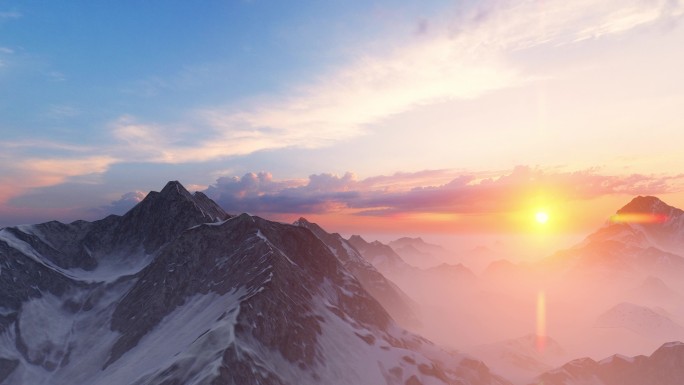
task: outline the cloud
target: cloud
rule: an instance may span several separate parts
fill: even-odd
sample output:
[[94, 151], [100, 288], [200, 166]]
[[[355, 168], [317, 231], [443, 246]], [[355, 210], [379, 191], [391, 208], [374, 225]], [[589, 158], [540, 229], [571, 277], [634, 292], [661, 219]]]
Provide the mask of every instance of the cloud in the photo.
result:
[[27, 175], [34, 184], [32, 187], [38, 187], [57, 184], [62, 182], [71, 177], [81, 176], [91, 174], [102, 173], [108, 169], [116, 160], [108, 156], [87, 156], [79, 158], [35, 158], [25, 159], [19, 169]]
[[[424, 171], [416, 173], [399, 173], [392, 176], [376, 176], [359, 181], [351, 172], [341, 176], [330, 174], [311, 175], [308, 180], [274, 180], [270, 173], [247, 174], [241, 178], [221, 178], [206, 190], [207, 194], [228, 210], [234, 212], [307, 214], [323, 214], [337, 212], [368, 216], [390, 216], [399, 214], [414, 213], [488, 214], [515, 211], [532, 197], [543, 196], [558, 202], [587, 200], [612, 195], [662, 194], [681, 190], [684, 176], [625, 175], [621, 176], [602, 175], [596, 168], [572, 172], [546, 171], [541, 169], [520, 166], [504, 173], [452, 173], [450, 182], [432, 185], [426, 176], [433, 175], [443, 178], [447, 171]], [[395, 185], [395, 189], [387, 189], [387, 185]], [[405, 183], [412, 180], [416, 183]]]
[[[575, 44], [587, 39], [597, 39], [680, 18], [684, 11], [679, 1], [607, 1], [599, 3], [587, 1], [556, 1], [486, 2], [449, 18], [419, 20], [420, 35], [397, 35], [358, 49], [355, 54], [339, 66], [316, 74], [272, 97], [261, 97], [237, 103], [210, 106], [187, 112], [187, 121], [171, 124], [147, 121], [124, 113], [108, 125], [113, 141], [97, 148], [78, 148], [67, 154], [69, 145], [43, 142], [36, 147], [0, 145], [10, 150], [10, 164], [3, 166], [8, 175], [22, 175], [18, 179], [6, 178], [0, 201], [29, 188], [62, 182], [79, 174], [103, 173], [113, 164], [127, 162], [169, 163], [206, 162], [251, 154], [260, 151], [287, 148], [319, 148], [364, 135], [377, 123], [396, 115], [427, 105], [448, 100], [477, 98], [492, 91], [515, 87], [531, 80], [521, 63], [512, 59], [516, 51], [541, 45]], [[33, 155], [45, 148], [53, 150], [60, 147], [59, 156], [37, 158]], [[19, 12], [0, 12], [1, 20], [22, 17]], [[54, 113], [67, 115], [78, 111], [58, 108]], [[62, 73], [51, 73], [56, 80], [64, 77]], [[393, 188], [389, 179], [386, 188]]]
[[50, 116], [57, 118], [68, 118], [75, 117], [81, 114], [81, 112], [78, 108], [71, 105], [61, 104], [57, 105], [51, 105], [49, 108], [49, 112]]
[[282, 204], [292, 208], [297, 208], [306, 212], [311, 212], [316, 206], [315, 202], [308, 200], [305, 196], [290, 194], [291, 189], [305, 185], [303, 180], [294, 180], [274, 181], [271, 173], [262, 172], [258, 173], [248, 173], [241, 177], [224, 177], [218, 178], [216, 184], [208, 187], [205, 193], [226, 209], [233, 212], [251, 212], [256, 213], [265, 212], [280, 212]]
[[[493, 91], [518, 86], [534, 79], [519, 63], [510, 59], [516, 51], [541, 45], [558, 46], [627, 32], [636, 28], [681, 16], [684, 11], [668, 1], [607, 1], [597, 4], [593, 1], [501, 2], [486, 2], [449, 20], [419, 20], [420, 36], [403, 36], [400, 43], [393, 37], [372, 45], [391, 47], [380, 50], [361, 50], [353, 57], [338, 67], [316, 75], [276, 96], [258, 98], [240, 103], [202, 108], [193, 112], [187, 123], [171, 125], [142, 121], [126, 114], [111, 125], [113, 136], [126, 146], [112, 151], [123, 151], [121, 158], [166, 163], [200, 162], [250, 154], [259, 151], [292, 147], [319, 148], [364, 135], [372, 125], [390, 117], [429, 104], [457, 99], [472, 99]], [[190, 127], [203, 135], [197, 137], [188, 132]]]
[[20, 12], [12, 11], [6, 11], [4, 12], [0, 12], [0, 21], [11, 19], [17, 19], [22, 17], [22, 15]]
[[479, 179], [472, 175], [464, 174], [446, 184], [437, 186], [418, 186], [409, 191], [390, 194], [371, 194], [363, 201], [356, 204], [370, 209], [360, 213], [368, 215], [385, 215], [408, 212], [446, 212], [464, 214], [500, 213], [517, 210], [532, 199], [539, 198], [556, 202], [588, 200], [604, 196], [619, 194], [631, 195], [646, 194], [661, 194], [674, 191], [680, 187], [672, 183], [684, 180], [682, 176], [669, 177], [641, 175], [612, 176], [600, 174], [594, 169], [571, 172], [552, 172], [520, 166], [507, 173], [494, 177]]
[[66, 81], [67, 79], [66, 75], [61, 72], [57, 71], [51, 71], [46, 74], [46, 75], [51, 81], [60, 82]]
[[19, 162], [14, 158], [11, 151], [5, 151], [0, 157], [0, 206], [12, 198], [18, 196], [31, 189], [62, 184], [74, 178], [105, 172], [116, 160], [108, 156], [84, 156], [60, 158], [26, 158]]
[[101, 213], [105, 215], [111, 214], [122, 215], [132, 208], [146, 197], [148, 194], [141, 191], [134, 191], [123, 194], [120, 199], [116, 200], [105, 206], [95, 209], [96, 212]]

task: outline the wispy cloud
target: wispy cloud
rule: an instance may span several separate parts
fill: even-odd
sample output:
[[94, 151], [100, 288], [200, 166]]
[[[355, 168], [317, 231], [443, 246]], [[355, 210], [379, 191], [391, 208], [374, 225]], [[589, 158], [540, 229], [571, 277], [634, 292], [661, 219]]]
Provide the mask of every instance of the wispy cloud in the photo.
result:
[[8, 152], [0, 157], [0, 191], [0, 206], [9, 199], [21, 194], [30, 189], [56, 185], [66, 182], [71, 178], [105, 172], [116, 160], [107, 156], [90, 156], [59, 158], [27, 158], [18, 163], [13, 160]]
[[206, 190], [208, 195], [233, 212], [246, 211], [256, 213], [322, 214], [343, 211], [348, 214], [372, 216], [389, 216], [408, 213], [440, 213], [463, 214], [502, 213], [516, 210], [533, 196], [543, 195], [557, 202], [587, 200], [612, 195], [662, 194], [682, 190], [684, 176], [626, 175], [621, 176], [605, 175], [594, 169], [571, 172], [550, 171], [521, 166], [506, 172], [476, 173], [451, 173], [451, 180], [440, 185], [424, 177], [432, 175], [442, 178], [446, 171], [425, 171], [417, 173], [399, 173], [392, 176], [378, 176], [360, 180], [350, 173], [340, 176], [329, 174], [311, 175], [308, 180], [274, 180], [270, 173], [247, 174], [241, 178], [219, 178], [215, 184]]
[[[150, 137], [145, 137], [134, 147], [154, 161], [175, 163], [216, 159], [287, 147], [318, 148], [365, 134], [372, 124], [424, 105], [448, 100], [476, 98], [491, 91], [518, 86], [533, 79], [519, 63], [514, 64], [510, 57], [513, 52], [545, 44], [552, 46], [568, 44], [626, 32], [646, 25], [681, 17], [684, 11], [677, 1], [629, 1], [608, 1], [597, 4], [593, 1], [501, 2], [488, 2], [451, 20], [422, 21], [419, 36], [405, 37], [405, 42], [388, 41], [389, 50], [363, 52], [337, 68], [315, 76], [308, 82], [297, 85], [277, 96], [257, 99], [249, 102], [199, 109], [187, 124], [205, 132], [207, 137], [187, 140], [154, 140], [158, 150], [150, 152]], [[125, 138], [120, 133], [144, 130], [148, 133], [163, 131], [165, 137], [184, 137], [178, 130], [182, 127], [135, 121], [134, 117], [124, 117], [117, 122], [115, 136]]]
[[[21, 151], [28, 149], [51, 150], [60, 150], [71, 153], [77, 156], [80, 154], [97, 152], [97, 148], [94, 146], [86, 146], [40, 139], [23, 139], [25, 140], [5, 141], [0, 142], [0, 148], [4, 150], [5, 154], [10, 157], [15, 157], [21, 153]], [[22, 159], [26, 157], [23, 155]]]
[[79, 158], [50, 158], [48, 159], [36, 158], [25, 159], [22, 165], [19, 166], [19, 170], [24, 173], [34, 186], [30, 187], [39, 187], [57, 184], [61, 183], [71, 177], [81, 176], [89, 174], [101, 173], [107, 170], [116, 160], [108, 156], [87, 156]]
[[14, 11], [3, 11], [5, 12], [0, 12], [0, 21], [10, 19], [17, 19], [22, 17], [22, 15], [20, 12]]
[[[71, 156], [37, 159], [34, 154], [43, 147], [69, 151], [69, 145], [45, 142], [32, 149], [19, 143], [0, 143], [0, 147], [8, 148], [12, 160], [5, 175], [18, 175], [26, 171], [26, 177], [6, 180], [16, 194], [25, 189], [63, 181], [80, 174], [105, 172], [112, 164], [127, 162], [149, 162], [172, 163], [202, 162], [249, 154], [259, 151], [292, 147], [317, 148], [364, 135], [375, 123], [422, 106], [446, 100], [476, 98], [493, 91], [517, 86], [531, 80], [522, 65], [511, 59], [513, 52], [542, 45], [576, 44], [587, 39], [597, 39], [626, 32], [656, 23], [681, 18], [684, 12], [680, 1], [623, 1], [611, 0], [599, 3], [583, 0], [570, 2], [555, 0], [542, 2], [486, 2], [451, 19], [421, 21], [418, 34], [392, 38], [379, 50], [364, 49], [336, 68], [320, 73], [280, 94], [227, 105], [211, 106], [191, 111], [186, 121], [176, 124], [153, 122], [123, 114], [109, 124], [112, 142], [94, 149], [74, 148]], [[398, 189], [392, 183], [402, 180], [405, 186], [418, 176], [403, 175], [399, 178], [380, 178], [387, 189]], [[369, 208], [373, 197], [364, 192], [347, 204]], [[22, 17], [19, 12], [0, 12], [0, 20]], [[55, 113], [72, 114], [75, 110], [59, 109]], [[351, 178], [345, 182], [353, 186], [361, 182]], [[63, 79], [63, 73], [52, 73], [55, 80]], [[12, 193], [5, 186], [5, 197]]]
[[123, 194], [120, 199], [114, 201], [107, 205], [98, 208], [93, 210], [97, 214], [101, 216], [112, 214], [121, 215], [128, 211], [147, 196], [147, 193], [140, 191], [134, 191]]
[[57, 71], [51, 71], [46, 74], [48, 78], [52, 81], [58, 82], [62, 82], [67, 80], [67, 78], [65, 74], [61, 72]]
[[49, 114], [54, 117], [59, 118], [68, 118], [77, 116], [81, 114], [80, 109], [74, 106], [66, 104], [60, 104], [56, 105], [51, 105], [49, 108]]

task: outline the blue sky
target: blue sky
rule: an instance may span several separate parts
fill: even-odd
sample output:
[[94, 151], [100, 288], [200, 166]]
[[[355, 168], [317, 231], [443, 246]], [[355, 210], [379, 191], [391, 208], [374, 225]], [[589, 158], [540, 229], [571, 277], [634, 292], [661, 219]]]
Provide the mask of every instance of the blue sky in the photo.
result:
[[[159, 190], [167, 180], [178, 179], [192, 190], [210, 190], [232, 210], [248, 209], [285, 218], [304, 211], [336, 226], [366, 223], [377, 231], [384, 218], [408, 214], [407, 225], [425, 226], [429, 219], [452, 215], [506, 215], [538, 205], [557, 206], [611, 201], [602, 216], [633, 194], [659, 194], [683, 204], [680, 175], [684, 173], [684, 154], [679, 150], [684, 134], [681, 107], [684, 103], [683, 4], [679, 1], [481, 1], [370, 2], [314, 1], [251, 1], [46, 2], [0, 1], [0, 226], [47, 220], [92, 219], [128, 207], [150, 190]], [[443, 198], [423, 211], [409, 203], [415, 189], [444, 190], [481, 208], [475, 213]], [[476, 192], [487, 180], [530, 196], [502, 206]], [[581, 174], [592, 187], [581, 195], [557, 192], [540, 178], [563, 186]], [[450, 223], [460, 223], [453, 231], [467, 227], [460, 218], [449, 217]], [[502, 182], [528, 178], [513, 187]], [[262, 207], [250, 195], [271, 203]], [[283, 202], [283, 208], [273, 209], [274, 202]]]

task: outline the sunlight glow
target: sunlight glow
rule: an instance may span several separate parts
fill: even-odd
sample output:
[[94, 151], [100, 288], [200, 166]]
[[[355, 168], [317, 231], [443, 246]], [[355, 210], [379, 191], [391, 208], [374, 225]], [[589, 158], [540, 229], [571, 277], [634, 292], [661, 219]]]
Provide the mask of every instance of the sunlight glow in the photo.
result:
[[545, 349], [546, 345], [546, 337], [547, 333], [546, 326], [546, 308], [545, 291], [539, 291], [537, 297], [536, 317], [537, 319], [536, 342], [536, 347], [538, 352], [543, 353]]
[[540, 211], [535, 214], [535, 219], [537, 223], [543, 224], [547, 223], [549, 219], [549, 214], [544, 211]]

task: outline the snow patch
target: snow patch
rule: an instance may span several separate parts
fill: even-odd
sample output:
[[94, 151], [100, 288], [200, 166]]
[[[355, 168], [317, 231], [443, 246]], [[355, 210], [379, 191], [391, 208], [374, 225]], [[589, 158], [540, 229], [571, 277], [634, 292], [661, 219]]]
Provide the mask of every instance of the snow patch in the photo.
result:
[[222, 353], [234, 340], [234, 326], [236, 322], [240, 304], [239, 299], [244, 294], [240, 290], [222, 296], [214, 293], [203, 295], [196, 295], [187, 299], [185, 304], [177, 308], [163, 319], [159, 325], [141, 339], [137, 346], [130, 350], [104, 371], [100, 380], [92, 379], [91, 385], [102, 385], [144, 383], [153, 378], [165, 375], [161, 373], [175, 364], [177, 368], [172, 372], [177, 375], [194, 373], [184, 384], [192, 384], [207, 383], [208, 379], [218, 374], [218, 370], [222, 360]]

